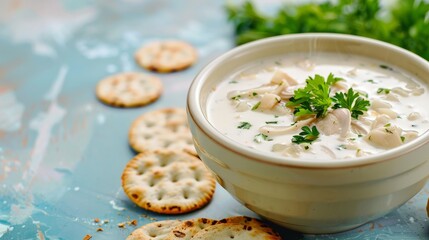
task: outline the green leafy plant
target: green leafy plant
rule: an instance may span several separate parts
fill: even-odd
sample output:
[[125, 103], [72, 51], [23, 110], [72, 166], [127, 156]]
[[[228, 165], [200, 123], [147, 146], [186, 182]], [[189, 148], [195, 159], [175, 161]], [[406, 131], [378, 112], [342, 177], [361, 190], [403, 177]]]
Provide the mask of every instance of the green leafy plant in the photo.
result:
[[337, 1], [327, 1], [320, 4], [310, 3], [299, 5], [284, 4], [274, 16], [268, 16], [259, 12], [251, 2], [246, 2], [241, 5], [228, 5], [226, 9], [229, 20], [234, 24], [237, 44], [241, 44], [255, 40], [272, 36], [295, 33], [310, 32], [328, 32], [358, 35], [386, 41], [407, 49], [429, 60], [429, 50], [428, 46], [429, 36], [429, 2], [420, 0], [403, 0], [397, 1], [389, 8], [382, 9], [379, 0], [339, 0]]

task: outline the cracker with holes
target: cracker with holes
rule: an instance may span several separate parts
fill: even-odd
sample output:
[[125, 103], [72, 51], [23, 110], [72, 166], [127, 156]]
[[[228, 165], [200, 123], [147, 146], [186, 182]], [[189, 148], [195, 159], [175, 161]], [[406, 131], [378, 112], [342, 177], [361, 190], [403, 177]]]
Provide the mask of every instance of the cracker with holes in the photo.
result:
[[180, 220], [165, 220], [163, 221], [153, 222], [145, 225], [133, 231], [126, 239], [127, 240], [162, 240], [166, 239], [166, 237], [176, 225], [178, 225], [181, 223]]
[[160, 72], [169, 72], [178, 71], [189, 67], [196, 61], [197, 57], [197, 53], [194, 47], [187, 43], [182, 41], [174, 40], [169, 40], [165, 41], [158, 41], [149, 43], [140, 48], [136, 53], [135, 56], [136, 61], [140, 66], [149, 70]]
[[195, 218], [197, 219], [192, 219], [184, 221], [180, 224], [176, 225], [176, 227], [172, 229], [172, 231], [167, 235], [166, 240], [189, 240], [198, 233], [198, 232], [207, 227], [213, 225], [217, 223], [217, 220], [210, 219], [206, 218]]
[[196, 233], [196, 235], [190, 239], [201, 240], [231, 239], [238, 240], [280, 240], [282, 239], [279, 234], [266, 225], [260, 221], [252, 218], [239, 216], [240, 217], [235, 217], [223, 219], [219, 221], [214, 225], [209, 226]]
[[125, 73], [122, 73], [110, 76], [102, 80], [97, 84], [96, 91], [96, 95], [103, 103], [117, 107], [134, 107], [143, 106], [155, 101], [159, 98], [162, 92], [163, 88], [161, 80], [155, 77], [133, 72], [129, 72]]
[[155, 151], [147, 151], [139, 154], [131, 160], [126, 166], [122, 175], [122, 187], [129, 198], [140, 207], [154, 212], [166, 214], [180, 214], [193, 211], [203, 207], [210, 202], [215, 190], [215, 179], [202, 162], [196, 157], [183, 151], [163, 150], [157, 150]]
[[136, 119], [132, 124], [129, 131], [129, 142], [131, 146], [135, 151], [140, 152], [162, 149], [183, 150], [197, 157], [197, 153], [193, 144], [192, 136], [187, 123], [186, 110], [179, 108], [167, 108], [145, 113]]

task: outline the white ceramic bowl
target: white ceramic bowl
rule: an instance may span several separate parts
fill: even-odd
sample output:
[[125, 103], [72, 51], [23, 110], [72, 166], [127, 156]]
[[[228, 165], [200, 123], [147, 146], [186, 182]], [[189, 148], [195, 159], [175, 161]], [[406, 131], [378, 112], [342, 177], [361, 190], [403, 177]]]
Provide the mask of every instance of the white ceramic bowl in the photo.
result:
[[259, 151], [245, 147], [221, 134], [207, 119], [206, 107], [207, 99], [213, 87], [236, 71], [244, 64], [263, 58], [274, 56], [281, 56], [297, 52], [313, 54], [320, 52], [338, 52], [346, 54], [366, 56], [406, 70], [429, 84], [429, 63], [416, 55], [398, 47], [382, 42], [360, 37], [337, 34], [296, 34], [265, 39], [238, 47], [220, 56], [203, 69], [196, 77], [189, 91], [187, 102], [189, 123], [199, 155], [205, 163], [215, 174], [219, 183], [239, 201], [247, 207], [265, 218], [288, 228], [308, 233], [331, 233], [350, 229], [375, 219], [395, 209], [411, 198], [422, 189], [429, 175], [429, 131], [415, 140], [397, 148], [372, 156], [353, 159], [329, 161], [305, 161], [279, 156], [269, 156]]

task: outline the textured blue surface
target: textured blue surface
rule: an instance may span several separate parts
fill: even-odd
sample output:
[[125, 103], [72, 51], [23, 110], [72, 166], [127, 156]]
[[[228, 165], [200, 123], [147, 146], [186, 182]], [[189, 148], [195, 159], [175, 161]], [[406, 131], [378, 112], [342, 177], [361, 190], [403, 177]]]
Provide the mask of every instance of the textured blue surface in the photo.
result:
[[[125, 165], [134, 155], [127, 142], [127, 134], [130, 123], [141, 113], [167, 106], [185, 107], [185, 100], [187, 89], [195, 74], [214, 57], [233, 47], [232, 28], [226, 22], [223, 12], [223, 2], [190, 0], [184, 1], [163, 0], [159, 1], [140, 1], [136, 0], [104, 1], [64, 0], [24, 1], [1, 0], [0, 5], [0, 239], [80, 239], [88, 233], [95, 239], [124, 239], [135, 227], [118, 228], [116, 224], [134, 219], [138, 219], [138, 225], [161, 219], [202, 217], [221, 218], [233, 215], [255, 215], [235, 201], [228, 193], [219, 186], [211, 204], [199, 211], [181, 216], [166, 216], [154, 214], [138, 208], [127, 199], [120, 186], [120, 176]], [[116, 72], [131, 71], [147, 72], [134, 64], [133, 54], [140, 45], [150, 40], [176, 38], [190, 42], [197, 47], [200, 57], [196, 65], [185, 71], [169, 74], [158, 74], [166, 87], [160, 100], [146, 107], [131, 109], [119, 109], [106, 106], [97, 101], [94, 95], [94, 87], [101, 78]], [[331, 235], [305, 235], [281, 229], [284, 239], [429, 239], [429, 223], [424, 210], [429, 193], [429, 184], [425, 189], [399, 209], [376, 221], [347, 232]], [[109, 223], [103, 225], [104, 232], [95, 232], [98, 227], [93, 218], [108, 219]]]

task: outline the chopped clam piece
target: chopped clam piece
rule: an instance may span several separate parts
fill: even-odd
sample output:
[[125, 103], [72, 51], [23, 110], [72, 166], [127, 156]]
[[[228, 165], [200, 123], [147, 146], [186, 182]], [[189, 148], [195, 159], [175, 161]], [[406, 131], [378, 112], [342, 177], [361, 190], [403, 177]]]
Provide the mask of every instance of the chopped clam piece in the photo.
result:
[[283, 84], [283, 81], [286, 81], [288, 85], [293, 86], [298, 84], [298, 82], [296, 80], [286, 73], [280, 70], [277, 70], [274, 74], [271, 80], [271, 83], [278, 84]]
[[407, 130], [406, 132], [405, 130], [402, 136], [403, 136], [403, 142], [405, 143], [410, 141], [418, 137], [418, 133], [417, 131]]
[[317, 123], [316, 125], [321, 132], [326, 135], [331, 135], [340, 133], [341, 138], [342, 137], [346, 137], [348, 132], [349, 132], [351, 124], [351, 115], [349, 110], [344, 108], [339, 108], [341, 109], [336, 109], [330, 113], [324, 118]]
[[336, 109], [331, 113], [335, 116], [336, 116], [340, 123], [341, 131], [341, 132], [340, 136], [344, 138], [345, 136], [346, 138], [348, 131], [349, 133], [351, 122], [351, 114], [349, 110], [345, 108], [338, 108], [340, 109]]
[[407, 118], [408, 120], [413, 121], [417, 120], [417, 119], [421, 118], [421, 114], [417, 112], [413, 112], [409, 114]]
[[278, 95], [269, 93], [268, 94], [264, 94], [264, 95], [261, 100], [260, 109], [270, 109], [272, 108], [281, 101], [281, 99]]
[[390, 119], [391, 120], [388, 116], [383, 114], [384, 115], [380, 115], [376, 117], [371, 126], [371, 130], [376, 128], [384, 126], [389, 123]]
[[371, 108], [377, 110], [375, 109], [384, 108], [392, 108], [392, 105], [391, 104], [384, 101], [377, 99], [375, 99], [371, 101]]
[[414, 96], [418, 96], [422, 95], [425, 91], [423, 88], [419, 88], [415, 89], [411, 92]]
[[401, 137], [402, 129], [399, 128], [393, 125], [390, 126], [382, 127], [380, 127], [376, 128], [370, 131], [368, 135], [365, 138], [366, 141], [371, 144], [375, 146], [383, 148], [388, 149], [399, 146], [403, 143]]
[[392, 119], [396, 119], [398, 116], [398, 114], [389, 108], [380, 108], [376, 110], [381, 114], [387, 115], [388, 116]]
[[392, 93], [382, 96], [382, 98], [388, 101], [395, 102], [399, 102], [399, 99], [397, 95]]
[[394, 87], [396, 88], [392, 88], [391, 91], [401, 96], [405, 97], [409, 96], [410, 92], [400, 87]]
[[316, 125], [319, 131], [324, 134], [328, 136], [339, 133], [341, 129], [341, 127], [338, 118], [334, 115], [330, 113], [326, 117], [319, 121], [318, 122]]
[[351, 124], [351, 129], [354, 133], [363, 135], [364, 134], [368, 134], [368, 131], [360, 122], [356, 121], [352, 121]]

